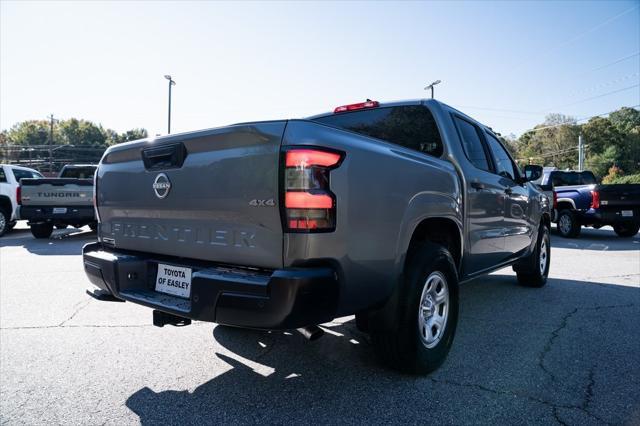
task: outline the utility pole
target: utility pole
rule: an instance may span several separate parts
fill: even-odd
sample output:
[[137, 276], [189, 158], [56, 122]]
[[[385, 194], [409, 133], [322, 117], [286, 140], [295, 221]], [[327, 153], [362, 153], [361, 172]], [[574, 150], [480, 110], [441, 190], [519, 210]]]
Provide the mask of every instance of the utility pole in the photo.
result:
[[49, 148], [49, 172], [52, 173], [53, 171], [53, 153], [52, 149], [53, 141], [53, 137], [54, 117], [52, 113], [48, 118], [50, 118], [50, 127]]
[[584, 168], [584, 144], [582, 134], [579, 135], [578, 144], [578, 157], [579, 155], [578, 162], [578, 171], [582, 172]]
[[168, 134], [172, 133], [171, 132], [171, 101], [172, 87], [177, 83], [172, 79], [171, 75], [167, 75], [163, 76], [169, 81], [169, 87], [168, 108]]
[[429, 85], [424, 88], [424, 90], [430, 89], [431, 91], [431, 97], [433, 100], [434, 96], [434, 86], [442, 82], [440, 81], [442, 80], [436, 80]]

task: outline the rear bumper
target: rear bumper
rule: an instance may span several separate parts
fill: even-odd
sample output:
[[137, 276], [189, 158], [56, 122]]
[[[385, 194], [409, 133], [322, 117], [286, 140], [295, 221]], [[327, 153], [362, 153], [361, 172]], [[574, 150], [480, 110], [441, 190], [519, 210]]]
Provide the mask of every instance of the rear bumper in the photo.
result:
[[[90, 281], [99, 288], [111, 292], [115, 297], [185, 318], [241, 327], [267, 329], [290, 329], [331, 321], [335, 316], [338, 297], [338, 283], [334, 271], [329, 268], [297, 268], [276, 270], [268, 272], [230, 268], [201, 262], [137, 253], [111, 250], [98, 243], [90, 243], [83, 247], [84, 269]], [[158, 263], [164, 263], [192, 268], [191, 294], [189, 300], [154, 291]]]
[[[613, 225], [619, 223], [631, 223], [635, 224], [640, 223], [640, 209], [636, 208], [621, 208], [619, 209], [604, 210], [602, 209], [591, 209], [584, 211], [579, 214], [579, 220], [582, 225]], [[623, 216], [623, 211], [633, 211], [633, 216]]]
[[81, 223], [87, 223], [95, 221], [95, 212], [94, 208], [91, 204], [90, 206], [82, 206], [66, 207], [66, 213], [53, 213], [54, 206], [19, 206], [17, 213], [18, 217], [23, 220], [27, 220], [32, 223], [48, 222]]

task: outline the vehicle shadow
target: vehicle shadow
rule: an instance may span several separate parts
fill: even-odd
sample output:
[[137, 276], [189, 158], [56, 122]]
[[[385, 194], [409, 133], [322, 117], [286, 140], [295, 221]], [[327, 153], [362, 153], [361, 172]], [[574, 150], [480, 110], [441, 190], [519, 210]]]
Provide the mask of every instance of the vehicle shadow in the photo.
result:
[[631, 250], [640, 251], [640, 233], [631, 238], [622, 238], [617, 236], [613, 230], [609, 227], [598, 229], [583, 227], [578, 238], [563, 238], [558, 232], [555, 226], [551, 228], [552, 242], [552, 247], [559, 248], [604, 251], [629, 251]]
[[82, 245], [96, 240], [96, 233], [88, 228], [69, 228], [61, 230], [55, 230], [49, 239], [37, 239], [33, 237], [29, 229], [21, 228], [19, 229], [14, 229], [0, 238], [0, 248], [5, 247], [22, 247], [31, 253], [39, 255], [80, 255], [82, 252]]
[[544, 289], [525, 288], [514, 284], [514, 276], [492, 275], [461, 285], [461, 315], [453, 348], [445, 364], [430, 376], [416, 377], [399, 374], [381, 367], [376, 360], [367, 335], [357, 330], [353, 319], [340, 319], [325, 325], [326, 335], [314, 343], [306, 341], [296, 332], [264, 332], [217, 326], [213, 332], [217, 374], [192, 390], [184, 388], [157, 392], [146, 386], [127, 398], [126, 406], [138, 415], [142, 424], [295, 423], [359, 423], [372, 420], [376, 423], [432, 423], [436, 424], [527, 423], [529, 418], [541, 423], [552, 423], [559, 419], [585, 419], [589, 422], [604, 418], [611, 423], [638, 422], [640, 411], [635, 395], [640, 366], [629, 362], [640, 350], [640, 324], [631, 318], [640, 318], [640, 288], [589, 282], [551, 279]]

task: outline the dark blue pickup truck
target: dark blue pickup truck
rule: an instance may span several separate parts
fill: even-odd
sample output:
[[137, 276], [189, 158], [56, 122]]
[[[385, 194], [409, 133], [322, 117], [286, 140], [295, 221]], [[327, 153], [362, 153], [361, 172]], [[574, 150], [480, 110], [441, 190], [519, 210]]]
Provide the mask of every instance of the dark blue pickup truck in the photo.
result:
[[595, 176], [589, 171], [578, 172], [572, 171], [545, 170], [539, 185], [546, 191], [553, 191], [554, 212], [553, 219], [557, 224], [558, 232], [564, 237], [577, 237], [580, 233], [582, 225], [597, 228], [608, 225], [612, 226], [617, 235], [621, 237], [632, 237], [637, 234], [640, 228], [640, 185], [634, 184], [599, 185]]

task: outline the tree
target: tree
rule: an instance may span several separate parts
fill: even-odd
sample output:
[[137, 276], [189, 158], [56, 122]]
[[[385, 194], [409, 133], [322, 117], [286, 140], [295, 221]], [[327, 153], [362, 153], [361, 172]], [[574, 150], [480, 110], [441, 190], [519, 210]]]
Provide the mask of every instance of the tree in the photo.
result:
[[609, 115], [609, 119], [614, 126], [622, 133], [626, 134], [632, 132], [633, 129], [640, 129], [640, 111], [633, 108], [623, 107], [618, 110], [614, 112]]
[[599, 178], [606, 176], [610, 168], [616, 165], [620, 162], [621, 154], [620, 149], [615, 146], [609, 146], [602, 153], [593, 155], [586, 159], [586, 168], [590, 170]]
[[597, 154], [603, 153], [608, 147], [615, 146], [621, 151], [623, 149], [625, 137], [608, 118], [594, 117], [582, 126], [582, 132], [586, 144], [590, 153]]
[[538, 125], [531, 131], [526, 133], [521, 136], [517, 144], [519, 157], [540, 164], [555, 166], [562, 169], [567, 168], [574, 168], [577, 164], [577, 151], [578, 137], [580, 130], [575, 118], [559, 114], [551, 114], [546, 117], [545, 122]]
[[89, 121], [72, 118], [71, 119], [60, 122], [60, 132], [63, 139], [62, 143], [77, 146], [88, 145], [97, 146], [101, 146], [105, 145], [106, 137], [102, 126], [93, 123]]
[[[7, 131], [7, 143], [14, 145], [44, 145], [49, 143], [50, 133], [50, 122], [45, 120], [29, 120], [15, 124], [12, 128]], [[57, 126], [54, 126], [54, 141], [59, 140], [59, 132]]]

